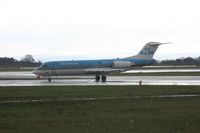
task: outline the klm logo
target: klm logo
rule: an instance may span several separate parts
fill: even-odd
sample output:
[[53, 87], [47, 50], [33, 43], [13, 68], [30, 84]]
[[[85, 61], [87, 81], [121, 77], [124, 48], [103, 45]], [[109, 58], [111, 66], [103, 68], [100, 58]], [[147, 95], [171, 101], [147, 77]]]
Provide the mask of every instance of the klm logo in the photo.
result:
[[154, 53], [154, 51], [150, 48], [145, 48], [139, 53], [142, 55], [153, 55]]

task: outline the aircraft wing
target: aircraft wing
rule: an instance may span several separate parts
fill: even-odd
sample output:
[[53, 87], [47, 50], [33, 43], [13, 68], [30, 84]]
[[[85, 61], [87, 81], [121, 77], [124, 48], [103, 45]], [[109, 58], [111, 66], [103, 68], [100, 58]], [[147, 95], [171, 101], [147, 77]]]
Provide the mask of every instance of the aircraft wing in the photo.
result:
[[90, 74], [105, 74], [115, 72], [122, 72], [127, 70], [123, 69], [119, 69], [105, 68], [88, 68], [90, 69], [86, 69], [85, 71]]

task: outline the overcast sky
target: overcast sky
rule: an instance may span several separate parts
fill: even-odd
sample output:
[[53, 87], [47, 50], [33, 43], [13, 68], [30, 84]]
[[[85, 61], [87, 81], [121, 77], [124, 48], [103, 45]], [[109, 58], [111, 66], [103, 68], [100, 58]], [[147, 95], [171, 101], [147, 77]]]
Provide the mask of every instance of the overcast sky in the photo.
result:
[[190, 56], [195, 57], [200, 56], [200, 7], [199, 9], [200, 2], [197, 0], [0, 0], [0, 57], [11, 57], [20, 58], [26, 54], [31, 54], [37, 59], [44, 61], [48, 60], [79, 59], [94, 59], [107, 58], [124, 57], [137, 54], [144, 44], [151, 41], [166, 42], [172, 42], [172, 44], [164, 45], [159, 48], [155, 56], [156, 59], [171, 59]]

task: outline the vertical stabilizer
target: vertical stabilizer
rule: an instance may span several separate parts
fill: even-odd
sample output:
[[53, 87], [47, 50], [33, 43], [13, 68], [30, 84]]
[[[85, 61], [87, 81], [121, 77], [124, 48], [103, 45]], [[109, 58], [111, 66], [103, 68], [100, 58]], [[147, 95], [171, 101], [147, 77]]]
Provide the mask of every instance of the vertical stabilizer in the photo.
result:
[[132, 56], [127, 58], [143, 59], [152, 59], [156, 51], [159, 46], [160, 45], [165, 44], [167, 43], [152, 42], [150, 42], [146, 44], [136, 56]]

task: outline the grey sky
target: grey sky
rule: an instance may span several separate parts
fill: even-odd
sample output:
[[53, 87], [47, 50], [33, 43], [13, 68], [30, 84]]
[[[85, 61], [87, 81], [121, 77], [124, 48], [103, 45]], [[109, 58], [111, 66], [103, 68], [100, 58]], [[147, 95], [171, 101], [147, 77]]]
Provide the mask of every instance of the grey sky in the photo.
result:
[[155, 56], [155, 58], [160, 59], [174, 58], [191, 56], [194, 57], [200, 56], [200, 18], [199, 14], [200, 10], [198, 0], [145, 0], [68, 0], [0, 0], [0, 56], [6, 56], [19, 58], [28, 53], [33, 55], [38, 59], [46, 60], [61, 59], [88, 59], [103, 58], [124, 57], [137, 54], [144, 44], [150, 41], [169, 42], [174, 42], [171, 44], [161, 46]]

